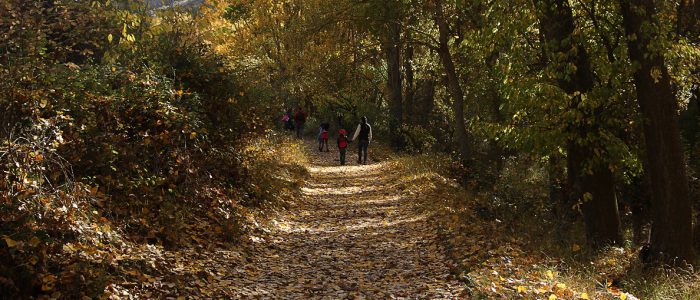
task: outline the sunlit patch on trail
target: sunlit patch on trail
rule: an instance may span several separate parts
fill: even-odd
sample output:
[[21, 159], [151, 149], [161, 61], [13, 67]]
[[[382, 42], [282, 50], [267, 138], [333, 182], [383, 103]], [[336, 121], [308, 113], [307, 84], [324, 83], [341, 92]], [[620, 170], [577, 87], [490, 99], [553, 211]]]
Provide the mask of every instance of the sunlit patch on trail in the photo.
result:
[[351, 195], [359, 193], [371, 192], [376, 190], [376, 186], [355, 186], [333, 187], [324, 188], [313, 188], [305, 187], [301, 190], [306, 194], [312, 196], [330, 196]]
[[379, 222], [362, 222], [359, 224], [345, 227], [349, 231], [355, 230], [359, 230], [369, 228], [386, 228], [393, 227], [401, 225], [404, 225], [408, 223], [414, 223], [424, 221], [428, 218], [428, 214], [424, 214], [409, 218], [395, 219], [390, 221], [388, 220], [383, 220]]
[[341, 209], [350, 209], [354, 206], [366, 206], [370, 205], [376, 208], [387, 206], [393, 206], [399, 201], [403, 198], [398, 195], [390, 195], [388, 196], [378, 197], [374, 196], [364, 197], [357, 197], [352, 199], [352, 201], [329, 201], [328, 207], [337, 207]]
[[307, 168], [311, 173], [320, 174], [325, 174], [329, 173], [334, 174], [341, 174], [356, 173], [360, 172], [366, 175], [370, 175], [375, 174], [379, 171], [384, 167], [384, 163], [378, 163], [376, 164], [364, 165], [328, 166], [311, 166]]
[[[316, 299], [385, 299], [396, 298], [451, 299], [459, 298], [464, 288], [450, 272], [429, 217], [433, 212], [417, 212], [416, 197], [405, 192], [399, 181], [401, 176], [390, 162], [359, 165], [338, 166], [337, 157], [331, 153], [312, 152], [311, 165], [307, 167], [310, 177], [302, 190], [305, 200], [272, 222], [271, 236], [258, 246], [261, 252], [250, 258], [251, 263], [236, 267], [238, 273], [231, 288], [245, 291], [240, 295], [267, 298]], [[309, 149], [315, 146], [309, 141]]]

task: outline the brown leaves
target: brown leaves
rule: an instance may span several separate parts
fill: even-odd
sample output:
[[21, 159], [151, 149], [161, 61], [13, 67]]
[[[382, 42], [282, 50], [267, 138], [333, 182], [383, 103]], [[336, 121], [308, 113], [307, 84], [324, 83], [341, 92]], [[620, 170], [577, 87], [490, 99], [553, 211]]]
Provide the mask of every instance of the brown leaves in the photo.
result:
[[[450, 180], [434, 173], [435, 169], [430, 165], [439, 165], [430, 158], [421, 157], [408, 159], [397, 165], [413, 190], [409, 192], [422, 196], [424, 210], [438, 212], [432, 219], [439, 226], [441, 237], [447, 245], [448, 255], [458, 267], [459, 277], [465, 279], [473, 288], [472, 292], [485, 298], [502, 299], [617, 299], [621, 297], [632, 298], [631, 294], [608, 288], [604, 290], [587, 290], [583, 286], [595, 284], [595, 278], [572, 278], [560, 271], [570, 271], [561, 267], [564, 262], [560, 259], [553, 258], [542, 255], [540, 240], [533, 240], [519, 232], [512, 232], [513, 228], [505, 227], [502, 221], [497, 218], [490, 217], [489, 205], [493, 198], [488, 193], [475, 195], [458, 186], [450, 184]], [[602, 255], [600, 265], [607, 265], [607, 270], [613, 270], [623, 265], [623, 254], [613, 249], [606, 255]], [[581, 245], [573, 244], [567, 250], [573, 253], [581, 253]]]

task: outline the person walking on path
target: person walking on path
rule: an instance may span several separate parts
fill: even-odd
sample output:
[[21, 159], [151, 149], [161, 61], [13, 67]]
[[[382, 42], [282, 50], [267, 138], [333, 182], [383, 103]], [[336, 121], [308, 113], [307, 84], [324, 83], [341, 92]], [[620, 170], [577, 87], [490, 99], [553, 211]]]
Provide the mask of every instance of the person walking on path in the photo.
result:
[[321, 124], [319, 130], [318, 138], [319, 144], [319, 151], [321, 152], [323, 151], [323, 147], [325, 144], [326, 152], [329, 152], [328, 143], [328, 135], [330, 127], [330, 124], [326, 122], [322, 123]]
[[294, 129], [293, 117], [291, 108], [284, 113], [284, 114], [282, 118], [283, 126], [284, 124], [284, 129], [288, 131], [293, 131]]
[[294, 116], [295, 125], [296, 133], [297, 138], [301, 138], [303, 134], [304, 125], [306, 121], [306, 113], [302, 110], [301, 106], [299, 106]]
[[347, 132], [346, 130], [341, 128], [338, 131], [337, 145], [339, 150], [339, 154], [340, 162], [341, 165], [345, 165], [346, 157], [346, 151], [349, 144], [349, 141], [347, 136]]
[[[367, 164], [367, 154], [369, 145], [372, 139], [372, 130], [370, 125], [368, 124], [366, 116], [363, 116], [360, 123], [357, 127], [352, 139], [354, 141], [359, 138], [358, 147], [358, 164], [362, 163]], [[364, 160], [363, 157], [363, 152], [364, 154]]]

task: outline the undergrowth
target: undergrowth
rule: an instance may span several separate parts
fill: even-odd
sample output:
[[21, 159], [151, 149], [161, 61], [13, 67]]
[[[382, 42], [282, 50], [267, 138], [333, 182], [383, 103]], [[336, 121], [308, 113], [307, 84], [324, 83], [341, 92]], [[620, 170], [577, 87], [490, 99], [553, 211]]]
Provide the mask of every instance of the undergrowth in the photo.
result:
[[[557, 220], [547, 204], [546, 171], [536, 163], [524, 158], [512, 158], [506, 163], [502, 174], [492, 188], [485, 190], [471, 182], [461, 183], [464, 171], [448, 156], [432, 155], [402, 156], [394, 163], [403, 175], [397, 184], [406, 187], [405, 191], [420, 201], [426, 210], [434, 213], [433, 219], [446, 246], [447, 256], [451, 259], [450, 270], [468, 286], [474, 299], [636, 299], [700, 299], [700, 274], [691, 270], [648, 269], [639, 260], [638, 248], [630, 247], [611, 247], [596, 251], [587, 247], [583, 241], [571, 238], [563, 239], [557, 233]], [[582, 230], [580, 221], [568, 230]], [[569, 234], [565, 236], [580, 236], [583, 234]]]
[[[33, 199], [41, 203], [42, 199], [50, 198], [43, 208], [25, 206], [12, 209], [5, 205], [3, 209], [10, 212], [2, 217], [4, 247], [0, 248], [0, 258], [3, 262], [0, 274], [2, 295], [51, 295], [62, 298], [99, 297], [110, 291], [109, 286], [112, 281], [136, 280], [145, 273], [153, 274], [164, 271], [152, 263], [157, 255], [149, 254], [133, 255], [139, 253], [200, 247], [231, 247], [244, 245], [248, 242], [247, 237], [259, 230], [268, 213], [284, 207], [290, 200], [298, 198], [306, 173], [301, 145], [296, 141], [271, 132], [266, 134], [247, 137], [241, 149], [226, 149], [226, 156], [240, 159], [240, 164], [224, 164], [220, 167], [236, 168], [241, 174], [239, 183], [223, 180], [213, 172], [201, 171], [191, 175], [197, 184], [181, 195], [154, 195], [152, 199], [144, 199], [138, 210], [132, 210], [130, 218], [115, 218], [114, 206], [98, 203], [109, 197], [82, 182], [76, 182], [39, 195], [32, 195], [25, 203], [31, 204]], [[46, 205], [59, 205], [63, 201], [69, 208], [53, 210]], [[30, 217], [41, 213], [41, 218]]]
[[4, 299], [49, 296], [61, 298], [101, 297], [116, 280], [148, 280], [141, 275], [164, 268], [150, 259], [159, 253], [205, 246], [243, 245], [268, 212], [284, 208], [286, 201], [297, 197], [305, 175], [300, 144], [270, 131], [263, 118], [270, 112], [272, 100], [263, 88], [248, 85], [245, 74], [223, 64], [224, 58], [196, 28], [205, 20], [177, 10], [151, 14], [137, 7], [124, 6], [107, 1], [72, 1], [42, 2], [8, 0], [0, 14], [0, 91], [0, 204], [0, 294]]

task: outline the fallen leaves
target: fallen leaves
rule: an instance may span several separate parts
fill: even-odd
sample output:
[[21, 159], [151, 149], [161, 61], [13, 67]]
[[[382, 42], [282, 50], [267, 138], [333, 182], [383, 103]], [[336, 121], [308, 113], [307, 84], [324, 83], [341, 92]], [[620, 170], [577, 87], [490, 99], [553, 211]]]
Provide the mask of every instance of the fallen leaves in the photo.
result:
[[[291, 208], [269, 212], [269, 221], [251, 217], [249, 229], [241, 247], [214, 241], [201, 233], [207, 230], [219, 234], [231, 231], [219, 225], [196, 219], [181, 229], [195, 233], [187, 236], [186, 248], [168, 249], [162, 246], [111, 240], [112, 244], [89, 244], [78, 240], [61, 245], [69, 269], [75, 268], [77, 258], [84, 262], [108, 264], [115, 276], [102, 293], [104, 299], [141, 298], [185, 299], [236, 298], [330, 298], [339, 299], [362, 298], [409, 298], [452, 299], [483, 295], [488, 298], [559, 299], [637, 299], [610, 285], [592, 295], [570, 286], [552, 260], [524, 251], [524, 242], [503, 232], [501, 223], [482, 219], [475, 210], [453, 205], [455, 200], [473, 200], [450, 181], [436, 174], [408, 176], [395, 161], [359, 166], [338, 166], [333, 152], [314, 156], [310, 180], [304, 183], [304, 196], [293, 200]], [[48, 275], [41, 278], [41, 290], [48, 294], [57, 292], [56, 285], [71, 273]], [[97, 222], [84, 225], [86, 230], [95, 230], [112, 237], [116, 229], [104, 218], [96, 218]], [[35, 237], [22, 241], [2, 236], [9, 248], [41, 245], [41, 240]], [[600, 263], [613, 263], [614, 257], [609, 257]], [[89, 193], [96, 194], [98, 190], [88, 189]], [[431, 189], [444, 189], [433, 194]], [[581, 250], [572, 246], [573, 253]]]
[[[532, 249], [538, 249], [537, 240], [532, 240], [509, 227], [491, 213], [488, 208], [493, 199], [488, 193], [474, 194], [458, 186], [435, 172], [433, 165], [439, 165], [438, 158], [406, 158], [396, 167], [400, 167], [409, 186], [409, 193], [419, 195], [424, 199], [424, 210], [437, 212], [432, 220], [441, 229], [440, 233], [447, 246], [449, 256], [458, 266], [459, 277], [464, 279], [475, 298], [505, 299], [618, 299], [622, 295], [632, 300], [630, 293], [622, 293], [613, 289], [596, 290], [593, 294], [581, 288], [579, 284], [570, 285], [571, 281], [560, 267], [564, 262], [560, 259], [548, 257], [539, 251], [533, 253]], [[622, 265], [618, 257], [622, 255], [615, 249], [611, 249], [611, 254], [597, 264], [618, 268]], [[570, 247], [571, 253], [578, 253], [583, 250], [581, 245], [573, 243]], [[590, 283], [595, 281], [589, 278]]]
[[14, 248], [21, 244], [21, 242], [16, 241], [11, 238], [10, 237], [5, 235], [3, 238], [8, 248]]

